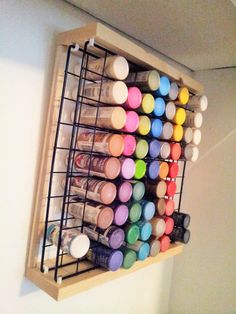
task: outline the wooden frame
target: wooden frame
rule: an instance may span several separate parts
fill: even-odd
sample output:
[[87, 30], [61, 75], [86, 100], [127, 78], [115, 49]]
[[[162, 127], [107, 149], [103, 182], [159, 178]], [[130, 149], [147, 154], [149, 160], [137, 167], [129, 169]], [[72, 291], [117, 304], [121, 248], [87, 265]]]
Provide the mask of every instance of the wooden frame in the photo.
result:
[[144, 66], [148, 69], [157, 69], [160, 73], [164, 73], [180, 84], [187, 86], [193, 93], [202, 93], [204, 89], [202, 85], [187, 75], [182, 73], [139, 46], [118, 33], [99, 23], [94, 23], [84, 27], [59, 34], [57, 40], [57, 46], [52, 85], [50, 101], [49, 103], [42, 155], [38, 178], [38, 185], [35, 200], [34, 213], [33, 211], [26, 266], [26, 277], [57, 300], [61, 299], [99, 284], [119, 277], [147, 266], [148, 265], [159, 262], [171, 256], [178, 254], [182, 252], [182, 245], [178, 244], [173, 245], [167, 252], [159, 254], [156, 258], [149, 257], [145, 262], [136, 262], [134, 266], [129, 270], [120, 269], [118, 272], [105, 271], [99, 268], [79, 276], [67, 279], [60, 285], [53, 280], [51, 274], [44, 274], [39, 270], [38, 263], [38, 253], [44, 218], [50, 168], [56, 128], [57, 119], [63, 80], [63, 70], [65, 62], [66, 52], [67, 46], [73, 43], [83, 46], [86, 41], [92, 39], [97, 43], [114, 52], [120, 54], [139, 65]]

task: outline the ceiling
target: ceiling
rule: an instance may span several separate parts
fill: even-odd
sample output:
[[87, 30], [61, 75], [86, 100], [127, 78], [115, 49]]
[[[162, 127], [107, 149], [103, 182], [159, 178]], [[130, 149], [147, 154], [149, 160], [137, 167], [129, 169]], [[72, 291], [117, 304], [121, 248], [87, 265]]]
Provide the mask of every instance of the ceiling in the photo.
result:
[[66, 0], [72, 4], [98, 18], [102, 21], [118, 29], [182, 64], [195, 71], [197, 70], [206, 69], [236, 66], [236, 0], [139, 0]]

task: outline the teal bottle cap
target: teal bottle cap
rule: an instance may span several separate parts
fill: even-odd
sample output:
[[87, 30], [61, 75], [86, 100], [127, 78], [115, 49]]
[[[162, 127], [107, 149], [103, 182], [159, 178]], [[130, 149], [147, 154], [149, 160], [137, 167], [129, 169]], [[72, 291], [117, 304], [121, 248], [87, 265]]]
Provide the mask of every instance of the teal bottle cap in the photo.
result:
[[138, 223], [137, 221], [137, 224], [139, 228], [140, 233], [139, 238], [140, 239], [143, 241], [147, 241], [150, 237], [152, 233], [152, 226], [150, 222], [143, 221], [139, 221]]
[[131, 268], [137, 259], [137, 255], [136, 252], [130, 249], [124, 247], [120, 250], [123, 252], [124, 259], [123, 260], [123, 268], [127, 269]]
[[137, 225], [133, 224], [132, 225], [128, 225], [126, 228], [126, 240], [129, 244], [133, 244], [138, 240], [139, 236], [139, 227]]
[[139, 181], [138, 181], [133, 184], [133, 191], [132, 195], [134, 200], [139, 201], [142, 199], [145, 193], [145, 186], [143, 182]]
[[150, 246], [149, 244], [144, 242], [141, 246], [138, 253], [138, 259], [143, 261], [144, 260], [149, 256], [150, 250]]
[[147, 220], [147, 221], [152, 219], [155, 213], [155, 204], [153, 202], [144, 200], [141, 202], [142, 210], [142, 215], [145, 220]]

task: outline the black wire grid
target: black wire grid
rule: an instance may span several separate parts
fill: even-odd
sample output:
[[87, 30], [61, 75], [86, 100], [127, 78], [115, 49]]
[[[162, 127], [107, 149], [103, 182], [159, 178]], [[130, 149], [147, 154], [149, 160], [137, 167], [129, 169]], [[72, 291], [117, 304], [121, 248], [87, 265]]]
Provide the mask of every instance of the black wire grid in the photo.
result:
[[[45, 272], [46, 251], [53, 245], [47, 242], [47, 228], [52, 223], [58, 223], [60, 227], [58, 244], [57, 246], [54, 265], [47, 269], [54, 272], [54, 279], [57, 283], [59, 278], [62, 280], [87, 272], [99, 267], [98, 265], [92, 264], [85, 269], [80, 269], [80, 264], [85, 258], [78, 259], [68, 262], [63, 257], [68, 254], [60, 249], [63, 230], [75, 228], [81, 228], [81, 232], [86, 224], [84, 221], [85, 205], [85, 201], [92, 201], [87, 198], [88, 179], [84, 198], [75, 198], [71, 193], [71, 179], [77, 175], [83, 176], [90, 178], [91, 161], [89, 163], [88, 174], [80, 173], [74, 169], [73, 164], [76, 152], [84, 152], [90, 155], [105, 155], [104, 153], [93, 152], [94, 138], [96, 131], [103, 131], [111, 133], [121, 133], [125, 134], [127, 132], [120, 132], [109, 129], [98, 127], [97, 123], [99, 108], [104, 105], [109, 106], [109, 104], [105, 104], [100, 101], [103, 82], [108, 80], [112, 81], [114, 80], [105, 76], [105, 70], [106, 58], [115, 54], [95, 43], [90, 44], [88, 40], [82, 49], [73, 44], [68, 47], [64, 73], [64, 78], [55, 137], [54, 147], [52, 157], [49, 180], [44, 231], [41, 256], [41, 260], [40, 271]], [[100, 87], [99, 97], [96, 101], [84, 95], [84, 89], [86, 82], [94, 82], [87, 78], [87, 72], [91, 72], [100, 76], [100, 82], [95, 81]], [[77, 138], [80, 128], [90, 129], [93, 133], [92, 147], [90, 151], [83, 151], [77, 148]], [[69, 204], [78, 201], [84, 203], [83, 216], [80, 224], [74, 224], [72, 227], [67, 225], [73, 220], [77, 221], [67, 213]], [[83, 105], [97, 107], [95, 125], [91, 126], [80, 123], [81, 110]], [[63, 195], [53, 195], [52, 190], [52, 186], [53, 180], [57, 174], [61, 174], [65, 176], [64, 191]], [[183, 186], [186, 166], [186, 162], [182, 157], [178, 162], [180, 165], [182, 162], [181, 173], [177, 177], [180, 182], [180, 190], [175, 194], [179, 194], [178, 201], [178, 205], [175, 210], [180, 211], [183, 190]], [[56, 171], [55, 166], [56, 154], [62, 150], [67, 151], [68, 155], [67, 162], [66, 171]], [[59, 138], [60, 130], [63, 125], [71, 127], [71, 138], [69, 147], [59, 146]], [[73, 117], [73, 123], [69, 123], [63, 122], [62, 117], [63, 108], [66, 106], [66, 102], [73, 102], [75, 109]], [[78, 80], [77, 91], [77, 100], [67, 97], [66, 92], [69, 77], [73, 77]], [[89, 60], [101, 57], [103, 55], [104, 59], [102, 74], [89, 70], [88, 65]], [[75, 50], [82, 55], [81, 67], [79, 75], [73, 73], [70, 69], [71, 58], [75, 58]], [[54, 198], [62, 200], [62, 204], [60, 210], [60, 218], [54, 219], [49, 218], [52, 211], [51, 202]], [[74, 266], [72, 271], [68, 274], [63, 276], [59, 273], [60, 268], [68, 266]], [[128, 60], [133, 71], [146, 70]], [[146, 139], [149, 137], [137, 135], [137, 137]], [[146, 157], [145, 160], [150, 161], [154, 159]], [[91, 100], [89, 104], [85, 101], [87, 99]], [[157, 158], [159, 161], [164, 159]]]

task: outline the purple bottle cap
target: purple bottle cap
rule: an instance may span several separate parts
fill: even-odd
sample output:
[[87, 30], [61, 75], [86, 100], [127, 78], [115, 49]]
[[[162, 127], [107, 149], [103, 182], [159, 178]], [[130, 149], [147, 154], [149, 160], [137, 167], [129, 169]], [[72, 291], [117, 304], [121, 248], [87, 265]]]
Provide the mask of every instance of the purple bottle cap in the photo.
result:
[[123, 178], [126, 179], [130, 179], [134, 176], [135, 172], [135, 163], [133, 159], [129, 158], [124, 158], [121, 162], [121, 169], [120, 173]]
[[113, 219], [114, 224], [118, 225], [119, 226], [123, 225], [127, 220], [128, 219], [129, 211], [127, 206], [123, 204], [121, 204], [116, 207], [115, 206], [114, 213], [114, 221]]
[[118, 197], [121, 202], [125, 203], [129, 201], [132, 195], [132, 184], [130, 182], [124, 181], [126, 182], [121, 183], [118, 188]]
[[150, 157], [155, 158], [159, 155], [160, 149], [161, 148], [160, 143], [158, 140], [154, 139], [155, 140], [151, 140], [149, 143], [149, 153]]
[[121, 247], [124, 242], [125, 236], [124, 230], [120, 228], [114, 228], [109, 238], [109, 246], [113, 249], [117, 249]]
[[153, 160], [155, 161], [150, 162], [148, 166], [148, 177], [153, 180], [154, 180], [158, 177], [159, 171], [159, 162], [157, 160]]
[[114, 271], [118, 270], [121, 266], [123, 262], [123, 255], [121, 251], [117, 250], [118, 251], [113, 251], [110, 256], [109, 259], [109, 260], [108, 264], [109, 270]]

